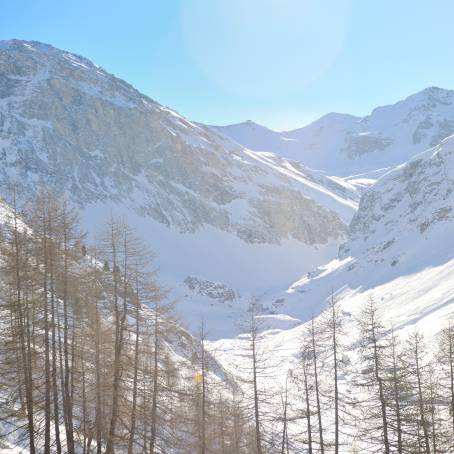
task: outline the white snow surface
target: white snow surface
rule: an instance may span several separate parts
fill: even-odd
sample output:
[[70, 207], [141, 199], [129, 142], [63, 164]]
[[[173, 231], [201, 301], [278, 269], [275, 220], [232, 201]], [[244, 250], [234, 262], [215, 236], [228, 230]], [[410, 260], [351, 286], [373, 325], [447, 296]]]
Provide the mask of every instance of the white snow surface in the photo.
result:
[[[274, 379], [262, 379], [261, 386], [278, 393], [282, 391], [288, 372], [298, 368], [302, 340], [310, 319], [315, 316], [316, 322], [323, 317], [332, 293], [339, 303], [345, 334], [341, 339], [346, 352], [353, 361], [349, 368], [350, 372], [360, 369], [358, 353], [358, 319], [362, 308], [370, 297], [374, 298], [386, 328], [392, 329], [402, 342], [416, 329], [423, 334], [429, 351], [435, 351], [437, 343], [436, 336], [454, 317], [454, 136], [446, 139], [439, 145], [422, 153], [383, 176], [377, 183], [366, 191], [350, 227], [350, 238], [341, 248], [338, 258], [303, 276], [284, 292], [264, 297], [259, 303], [271, 306], [272, 301], [280, 300], [279, 308], [286, 316], [277, 314], [274, 326], [264, 326], [259, 343], [261, 353], [273, 370], [267, 374]], [[211, 350], [223, 366], [234, 375], [242, 376], [249, 368], [249, 338], [244, 334], [234, 338], [218, 340], [210, 343]], [[355, 392], [348, 377], [342, 376], [340, 382], [341, 391], [348, 393]], [[279, 326], [279, 319], [299, 320], [296, 326]], [[291, 383], [290, 395], [298, 400], [298, 392]], [[331, 422], [331, 413], [326, 411], [324, 415], [326, 425]], [[347, 440], [347, 446], [341, 449], [341, 453], [349, 453], [351, 442]], [[291, 423], [289, 433], [299, 430]]]
[[454, 281], [451, 277], [454, 270], [454, 135], [442, 141], [439, 145], [420, 154], [385, 175], [363, 195], [358, 212], [351, 222], [349, 240], [341, 246], [338, 258], [304, 275], [284, 292], [267, 296], [268, 302], [281, 298], [280, 308], [284, 313], [303, 322], [319, 314], [325, 309], [332, 291], [346, 313], [355, 314], [360, 306], [372, 296], [378, 301], [389, 323], [393, 323], [397, 330], [419, 325], [431, 336], [436, 333], [454, 310]]
[[454, 133], [454, 91], [434, 87], [430, 87], [392, 105], [377, 108], [364, 118], [347, 114], [331, 113], [324, 116], [305, 127], [293, 130], [278, 132], [257, 124], [251, 121], [227, 126], [214, 126], [216, 130], [254, 151], [269, 151], [290, 159], [298, 161], [311, 168], [323, 170], [330, 174], [344, 177], [373, 172], [382, 174], [383, 170], [403, 163], [419, 152], [436, 145], [443, 139]]
[[[162, 106], [85, 58], [41, 43], [13, 40], [0, 42], [0, 117], [0, 184], [4, 189], [11, 183], [18, 184], [24, 195], [32, 194], [42, 183], [61, 196], [67, 196], [80, 210], [83, 226], [93, 237], [110, 213], [124, 216], [157, 254], [156, 264], [162, 278], [180, 304], [182, 314], [190, 326], [198, 326], [201, 318], [214, 322], [210, 330], [214, 339], [239, 333], [237, 325], [248, 295], [273, 293], [287, 287], [302, 274], [336, 257], [339, 245], [345, 240], [348, 225], [357, 208], [361, 191], [356, 184], [311, 170], [296, 162], [268, 153], [256, 153], [228, 139], [205, 126], [190, 122], [170, 108]], [[191, 290], [186, 282], [187, 278], [200, 282]], [[223, 295], [234, 292], [235, 298], [226, 303]]]
[[[246, 310], [253, 295], [264, 309], [258, 320], [263, 327], [261, 346], [272, 354], [277, 380], [268, 386], [280, 387], [288, 371], [297, 365], [302, 335], [310, 318], [322, 316], [332, 291], [339, 302], [349, 335], [347, 349], [355, 353], [356, 318], [362, 305], [373, 295], [389, 327], [403, 337], [417, 326], [430, 342], [454, 313], [454, 136], [454, 92], [431, 87], [394, 105], [376, 109], [365, 118], [333, 113], [300, 130], [277, 133], [250, 122], [217, 129], [223, 136], [202, 125], [192, 123], [170, 109], [156, 103], [85, 59], [35, 42], [0, 42], [0, 51], [9, 56], [11, 49], [35, 69], [37, 54], [47, 63], [30, 76], [27, 65], [22, 68], [26, 74], [12, 75], [7, 83], [25, 88], [8, 95], [0, 100], [0, 112], [7, 119], [0, 135], [2, 182], [22, 180], [25, 190], [32, 190], [43, 181], [69, 195], [79, 205], [83, 224], [93, 238], [110, 212], [124, 216], [157, 253], [156, 263], [161, 279], [176, 300], [183, 322], [194, 331], [205, 321], [212, 352], [228, 372], [240, 376], [247, 368]], [[60, 138], [55, 132], [67, 124], [58, 121], [62, 106], [54, 102], [42, 108], [39, 94], [49, 81], [65, 95], [74, 92], [83, 99], [87, 123], [100, 121], [93, 111], [99, 109], [116, 120], [125, 135], [134, 123], [142, 121], [154, 134], [145, 137], [146, 148], [139, 148], [141, 137], [128, 135], [128, 143], [135, 144], [134, 153], [122, 154], [123, 149], [111, 149], [102, 135], [92, 143], [93, 129], [65, 155], [59, 147], [44, 148]], [[302, 201], [312, 204], [315, 220], [304, 233], [310, 237], [310, 227], [323, 227], [324, 218], [338, 223], [340, 229], [328, 232], [324, 241], [304, 241], [286, 223], [300, 224], [304, 218], [290, 219]], [[239, 234], [246, 227], [264, 236], [247, 241]], [[65, 165], [65, 175], [52, 174], [54, 162]], [[0, 203], [0, 224], [9, 210], [8, 206]], [[271, 212], [259, 213], [260, 204], [276, 206]], [[79, 112], [69, 112], [68, 119], [78, 119]], [[35, 103], [41, 108], [33, 110], [22, 109]], [[268, 222], [272, 216], [275, 227], [273, 232]], [[20, 139], [14, 133], [26, 131]]]

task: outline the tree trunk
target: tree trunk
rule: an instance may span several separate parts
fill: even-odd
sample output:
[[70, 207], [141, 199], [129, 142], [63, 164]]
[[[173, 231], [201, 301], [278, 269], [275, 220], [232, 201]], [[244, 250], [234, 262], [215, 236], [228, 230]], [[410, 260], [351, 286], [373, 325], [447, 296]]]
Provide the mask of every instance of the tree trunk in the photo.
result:
[[334, 412], [335, 440], [334, 442], [335, 454], [339, 454], [339, 401], [338, 378], [338, 371], [337, 348], [337, 324], [334, 301], [332, 301], [332, 335], [333, 357], [334, 369], [333, 373], [334, 381]]
[[152, 396], [151, 421], [150, 451], [150, 454], [155, 454], [155, 450], [157, 427], [157, 408], [158, 386], [158, 356], [159, 342], [158, 319], [159, 319], [158, 312], [158, 307], [156, 303], [154, 311], [154, 325], [153, 329], [154, 337], [153, 365], [153, 373]]
[[201, 354], [202, 384], [201, 382], [202, 388], [201, 417], [202, 421], [201, 422], [201, 454], [206, 454], [206, 373], [205, 350], [205, 336], [204, 327], [202, 323], [201, 336]]
[[96, 327], [95, 340], [95, 364], [96, 368], [95, 372], [96, 388], [96, 444], [97, 442], [96, 453], [98, 454], [102, 454], [102, 427], [103, 421], [102, 400], [101, 377], [100, 343], [100, 332], [101, 328], [99, 312], [98, 307], [98, 302], [96, 299], [95, 306]]
[[313, 354], [314, 378], [316, 397], [317, 412], [319, 433], [320, 446], [320, 450], [321, 454], [324, 454], [323, 427], [322, 424], [321, 405], [320, 400], [319, 381], [318, 377], [317, 356], [317, 350], [315, 338], [315, 323], [312, 317], [311, 326], [312, 352]]
[[71, 385], [70, 378], [69, 349], [68, 331], [69, 327], [68, 314], [68, 280], [69, 266], [68, 262], [69, 252], [69, 238], [71, 229], [68, 208], [65, 201], [62, 212], [63, 216], [62, 222], [63, 226], [63, 251], [64, 259], [63, 282], [63, 310], [64, 321], [63, 344], [64, 368], [64, 378], [63, 382], [64, 388], [63, 392], [64, 398], [64, 409], [66, 425], [66, 433], [68, 454], [74, 454], [75, 450], [74, 445], [73, 410], [72, 394], [70, 390]]
[[255, 317], [255, 312], [251, 310], [251, 328], [252, 326], [251, 335], [252, 363], [253, 371], [253, 381], [254, 403], [255, 434], [256, 438], [256, 446], [257, 454], [263, 454], [262, 447], [261, 433], [260, 422], [260, 416], [259, 403], [257, 369], [257, 351], [256, 349], [257, 333]]
[[454, 329], [451, 324], [448, 328], [448, 339], [449, 361], [449, 368], [450, 390], [450, 406], [451, 420], [453, 435], [454, 433]]
[[308, 454], [313, 454], [312, 437], [311, 416], [311, 412], [309, 396], [308, 380], [306, 366], [305, 364], [303, 367], [304, 388], [305, 392], [306, 414], [307, 423], [308, 443]]
[[43, 259], [43, 306], [44, 328], [45, 363], [45, 405], [44, 409], [45, 419], [44, 450], [44, 454], [50, 454], [50, 439], [51, 409], [51, 399], [50, 395], [51, 387], [50, 357], [49, 334], [48, 296], [48, 256], [47, 252], [48, 248], [47, 239], [47, 218], [46, 207], [42, 207], [43, 211], [42, 228], [43, 228], [42, 237]]
[[[57, 454], [61, 454], [62, 450], [61, 446], [60, 431], [59, 402], [59, 393], [57, 381], [57, 355], [58, 357], [56, 339], [56, 325], [58, 318], [58, 314], [56, 314], [54, 261], [56, 242], [53, 222], [53, 218], [50, 212], [54, 210], [54, 206], [48, 206], [49, 214], [49, 243], [50, 248], [49, 253], [49, 268], [50, 290], [51, 318], [51, 339], [52, 361], [52, 381], [53, 401], [54, 427], [55, 441]], [[46, 202], [50, 205], [50, 199]]]
[[139, 309], [140, 305], [137, 270], [136, 272], [136, 294], [135, 317], [135, 332], [134, 369], [133, 382], [132, 399], [131, 420], [129, 440], [128, 447], [128, 454], [133, 454], [133, 447], [135, 434], [136, 424], [137, 391], [138, 378], [139, 356], [140, 317]]
[[285, 454], [288, 442], [287, 425], [287, 418], [288, 396], [288, 378], [287, 376], [286, 381], [283, 406], [284, 407], [283, 412], [283, 427], [281, 445], [281, 454]]
[[35, 441], [34, 416], [33, 388], [32, 387], [33, 380], [32, 373], [30, 332], [29, 317], [27, 313], [24, 317], [23, 310], [22, 288], [21, 265], [21, 258], [22, 252], [16, 207], [15, 197], [14, 196], [13, 213], [13, 245], [14, 255], [15, 293], [19, 322], [19, 338], [21, 355], [21, 370], [23, 374], [23, 378], [25, 387], [25, 394], [27, 413], [27, 424], [29, 439], [29, 446], [30, 454], [36, 454]]
[[419, 349], [420, 343], [420, 339], [416, 334], [415, 340], [414, 349], [414, 355], [416, 370], [418, 401], [421, 425], [422, 425], [424, 439], [425, 449], [426, 454], [430, 454], [431, 450], [430, 449], [429, 435], [425, 413], [424, 404], [424, 400], [422, 388], [422, 381], [420, 363], [420, 353]]
[[397, 361], [398, 361], [396, 353], [396, 340], [393, 330], [392, 335], [392, 369], [393, 391], [393, 398], [395, 407], [396, 417], [397, 446], [397, 450], [398, 454], [403, 454], [402, 426], [402, 421], [400, 404], [401, 398], [399, 390], [399, 382], [397, 370], [398, 365]]
[[115, 434], [119, 408], [118, 409], [120, 388], [121, 368], [121, 361], [123, 342], [123, 332], [124, 322], [126, 315], [125, 311], [120, 315], [118, 289], [119, 285], [118, 281], [119, 277], [119, 271], [117, 261], [117, 240], [114, 220], [111, 223], [111, 248], [113, 267], [112, 272], [114, 287], [114, 296], [115, 330], [114, 365], [113, 366], [112, 403], [112, 408], [109, 431], [106, 449], [106, 454], [114, 454]]

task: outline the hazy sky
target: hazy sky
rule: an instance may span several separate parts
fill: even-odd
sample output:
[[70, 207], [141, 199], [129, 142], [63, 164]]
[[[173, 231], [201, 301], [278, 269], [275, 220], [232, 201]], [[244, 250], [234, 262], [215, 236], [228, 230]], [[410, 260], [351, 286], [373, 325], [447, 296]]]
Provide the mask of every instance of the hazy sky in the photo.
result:
[[375, 106], [394, 102], [430, 85], [454, 89], [454, 0], [104, 0], [0, 0], [0, 39], [16, 38], [43, 41], [89, 58], [109, 71], [126, 80], [154, 99], [175, 109], [190, 119], [215, 124], [226, 124], [250, 119], [276, 129], [288, 129], [302, 126], [330, 110], [365, 115]]

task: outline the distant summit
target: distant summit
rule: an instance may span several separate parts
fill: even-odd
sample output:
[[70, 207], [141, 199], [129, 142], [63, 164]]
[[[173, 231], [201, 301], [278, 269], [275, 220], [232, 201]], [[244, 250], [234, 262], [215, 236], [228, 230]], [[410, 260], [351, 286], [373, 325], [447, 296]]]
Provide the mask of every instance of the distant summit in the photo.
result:
[[289, 131], [277, 132], [260, 126], [252, 127], [249, 122], [214, 128], [239, 143], [255, 151], [269, 151], [290, 159], [296, 160], [311, 168], [324, 171], [332, 175], [347, 176], [369, 173], [399, 165], [418, 153], [437, 144], [443, 139], [454, 133], [454, 91], [433, 87], [429, 87], [392, 105], [375, 108], [369, 116], [357, 117], [349, 114], [329, 113], [305, 127]]

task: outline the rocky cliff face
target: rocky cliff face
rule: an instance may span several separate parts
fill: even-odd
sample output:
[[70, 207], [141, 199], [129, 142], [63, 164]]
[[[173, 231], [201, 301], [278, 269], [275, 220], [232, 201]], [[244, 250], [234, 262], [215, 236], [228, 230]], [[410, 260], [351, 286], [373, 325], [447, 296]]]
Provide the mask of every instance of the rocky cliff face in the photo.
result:
[[[315, 248], [309, 267], [326, 259], [326, 251], [317, 259], [317, 248], [330, 245], [330, 255], [345, 235], [347, 225], [356, 208], [356, 195], [354, 189], [322, 176], [315, 176], [302, 167], [268, 154], [256, 154], [219, 135], [209, 128], [192, 123], [170, 109], [162, 106], [83, 57], [65, 52], [41, 43], [12, 40], [0, 42], [0, 183], [2, 188], [13, 182], [19, 184], [25, 195], [35, 191], [39, 185], [45, 185], [59, 194], [67, 194], [88, 220], [108, 208], [124, 213], [137, 224], [160, 254], [172, 255], [162, 269], [171, 272], [183, 263], [180, 279], [192, 274], [217, 282], [221, 276], [204, 276], [205, 270], [213, 271], [212, 261], [229, 269], [238, 268], [238, 258], [231, 262], [240, 241], [244, 245], [263, 245], [265, 249], [253, 248], [260, 256], [259, 261], [272, 263], [277, 257], [268, 253], [266, 247], [273, 245], [285, 256], [280, 246], [285, 242]], [[209, 248], [205, 235], [208, 230], [216, 247], [200, 259], [200, 250]], [[184, 240], [188, 253], [181, 258], [182, 251], [168, 252], [176, 243]], [[204, 262], [206, 266], [191, 267], [191, 263]], [[251, 262], [247, 266], [257, 270], [256, 263]], [[262, 282], [269, 279], [260, 271]]]
[[[365, 192], [358, 211], [352, 221], [350, 228], [350, 239], [341, 249], [341, 258], [350, 255], [370, 261], [382, 263], [390, 260], [392, 265], [396, 266], [400, 258], [412, 256], [417, 248], [422, 253], [421, 247], [431, 252], [438, 244], [440, 251], [444, 249], [442, 232], [450, 230], [454, 221], [454, 137], [449, 137], [433, 148], [416, 156], [411, 160], [382, 177], [377, 184]], [[419, 258], [419, 262], [425, 262], [426, 253]], [[434, 244], [428, 248], [428, 242]]]
[[411, 326], [411, 321], [424, 322], [425, 317], [444, 319], [453, 312], [453, 285], [449, 275], [454, 271], [454, 254], [452, 246], [454, 239], [454, 136], [450, 136], [438, 145], [416, 156], [409, 161], [386, 174], [364, 193], [359, 208], [350, 225], [349, 238], [340, 248], [339, 257], [305, 276], [291, 287], [290, 292], [293, 298], [311, 301], [311, 306], [290, 306], [290, 313], [305, 319], [314, 309], [321, 310], [325, 305], [332, 289], [348, 311], [353, 311], [370, 296], [377, 298], [386, 310], [386, 316], [398, 326]]
[[310, 244], [325, 243], [331, 238], [338, 238], [344, 232], [344, 225], [334, 211], [324, 209], [302, 193], [294, 182], [256, 160], [239, 147], [227, 143], [205, 128], [195, 125], [136, 91], [133, 87], [109, 74], [84, 58], [42, 44], [11, 41], [0, 44], [0, 121], [2, 184], [17, 177], [28, 191], [41, 181], [58, 192], [67, 191], [81, 207], [95, 201], [127, 201], [140, 213], [181, 232], [194, 232], [204, 224], [235, 233], [247, 242], [275, 242], [291, 236]]

